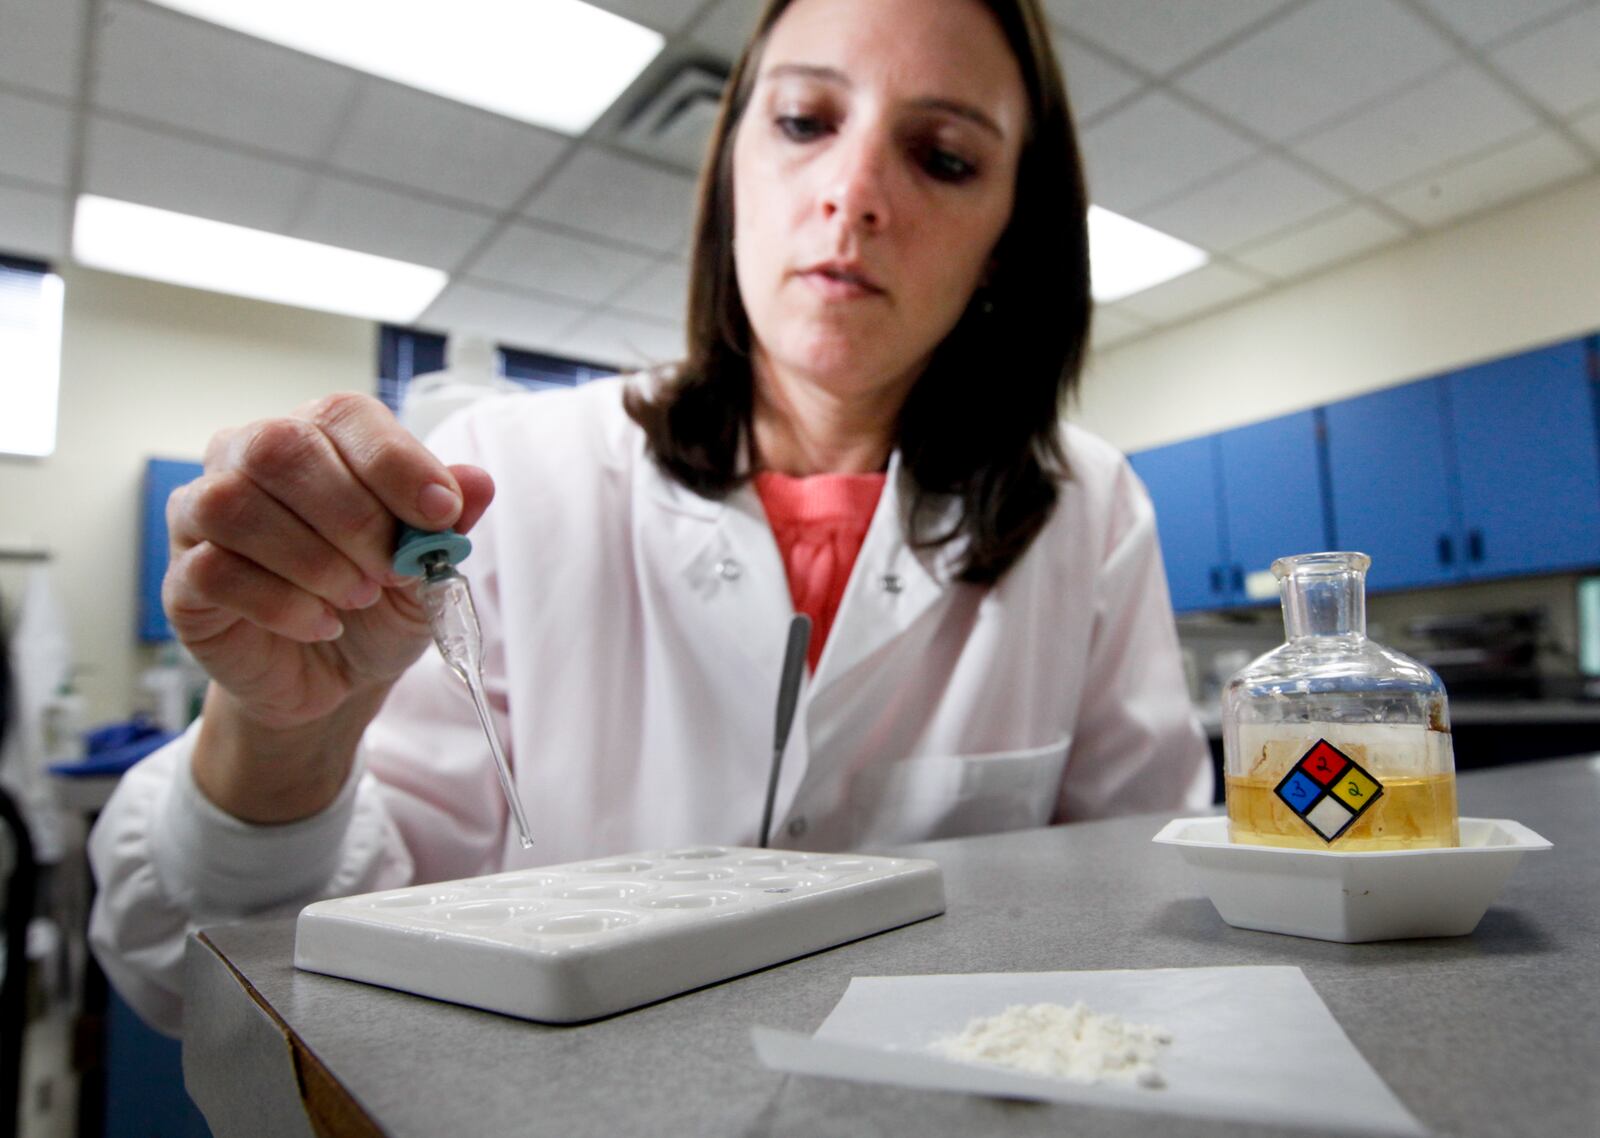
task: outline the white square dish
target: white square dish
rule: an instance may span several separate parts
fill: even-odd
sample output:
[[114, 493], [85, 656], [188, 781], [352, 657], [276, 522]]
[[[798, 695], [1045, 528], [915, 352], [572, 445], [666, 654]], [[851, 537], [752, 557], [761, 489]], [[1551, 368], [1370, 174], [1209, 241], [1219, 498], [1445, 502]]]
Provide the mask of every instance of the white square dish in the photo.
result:
[[1460, 818], [1461, 846], [1449, 848], [1345, 853], [1230, 843], [1226, 816], [1175, 818], [1152, 839], [1177, 848], [1224, 921], [1235, 927], [1349, 943], [1393, 939], [1458, 936], [1472, 932], [1526, 851], [1551, 849], [1551, 843], [1520, 823], [1502, 819]]

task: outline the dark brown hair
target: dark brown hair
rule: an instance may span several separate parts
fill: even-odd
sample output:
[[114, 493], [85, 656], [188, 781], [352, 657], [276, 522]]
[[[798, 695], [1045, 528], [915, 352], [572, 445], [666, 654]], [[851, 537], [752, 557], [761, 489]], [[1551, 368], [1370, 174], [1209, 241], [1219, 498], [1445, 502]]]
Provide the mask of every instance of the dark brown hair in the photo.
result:
[[[993, 253], [994, 270], [910, 391], [895, 426], [903, 467], [914, 487], [905, 523], [911, 544], [928, 549], [965, 537], [958, 573], [962, 581], [992, 584], [1020, 557], [1048, 519], [1066, 471], [1058, 418], [1077, 385], [1090, 318], [1087, 200], [1069, 105], [1037, 0], [982, 0], [997, 20], [1022, 74], [1031, 116], [1016, 175], [1013, 213]], [[625, 407], [645, 432], [651, 454], [669, 475], [706, 498], [724, 498], [748, 477], [741, 449], [749, 444], [753, 403], [750, 326], [736, 283], [733, 247], [732, 140], [749, 101], [769, 32], [792, 0], [770, 0], [731, 75], [701, 177], [688, 303], [688, 355], [653, 392], [630, 390]], [[951, 496], [961, 500], [958, 521], [942, 531], [933, 530]]]

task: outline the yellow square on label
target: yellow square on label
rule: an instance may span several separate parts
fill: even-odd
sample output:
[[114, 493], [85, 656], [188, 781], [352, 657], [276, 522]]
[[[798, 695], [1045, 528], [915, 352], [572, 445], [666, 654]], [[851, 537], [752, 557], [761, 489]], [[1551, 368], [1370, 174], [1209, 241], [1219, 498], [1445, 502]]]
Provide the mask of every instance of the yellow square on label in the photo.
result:
[[1350, 770], [1340, 778], [1333, 789], [1333, 793], [1349, 804], [1353, 809], [1360, 810], [1380, 793], [1381, 787], [1374, 780], [1357, 770]]

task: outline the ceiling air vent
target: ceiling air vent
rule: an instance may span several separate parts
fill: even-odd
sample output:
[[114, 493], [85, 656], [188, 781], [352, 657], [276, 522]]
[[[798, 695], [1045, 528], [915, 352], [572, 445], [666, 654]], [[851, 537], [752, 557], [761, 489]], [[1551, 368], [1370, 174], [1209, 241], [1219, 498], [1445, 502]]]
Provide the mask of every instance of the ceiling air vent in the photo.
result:
[[632, 150], [691, 171], [699, 170], [714, 123], [727, 73], [703, 64], [686, 64], [677, 70], [646, 99], [637, 106], [618, 130], [617, 141]]

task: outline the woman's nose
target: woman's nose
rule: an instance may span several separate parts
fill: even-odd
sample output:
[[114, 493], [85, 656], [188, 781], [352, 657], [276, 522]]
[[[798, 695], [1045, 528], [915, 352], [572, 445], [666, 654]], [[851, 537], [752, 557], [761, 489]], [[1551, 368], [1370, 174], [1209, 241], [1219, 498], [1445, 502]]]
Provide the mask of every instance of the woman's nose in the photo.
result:
[[827, 221], [839, 221], [849, 227], [859, 227], [871, 231], [879, 231], [886, 227], [890, 219], [885, 148], [873, 139], [860, 139], [836, 149], [837, 161], [830, 172], [821, 204], [823, 216]]

